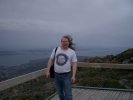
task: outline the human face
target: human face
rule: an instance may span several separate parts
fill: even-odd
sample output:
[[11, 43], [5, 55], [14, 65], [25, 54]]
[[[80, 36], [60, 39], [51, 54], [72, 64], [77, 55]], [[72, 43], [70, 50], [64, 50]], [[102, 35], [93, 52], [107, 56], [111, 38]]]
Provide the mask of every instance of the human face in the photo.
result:
[[66, 38], [62, 38], [61, 40], [61, 44], [63, 49], [67, 49], [69, 46], [69, 40]]

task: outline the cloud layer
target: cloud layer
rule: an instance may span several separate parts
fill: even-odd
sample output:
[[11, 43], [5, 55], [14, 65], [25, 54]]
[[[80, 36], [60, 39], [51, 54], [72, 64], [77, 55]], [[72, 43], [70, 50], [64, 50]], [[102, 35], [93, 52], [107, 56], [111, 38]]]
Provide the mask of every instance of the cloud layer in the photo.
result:
[[132, 0], [1, 0], [0, 3], [0, 48], [35, 48], [52, 47], [59, 44], [61, 36], [65, 34], [71, 34], [74, 38], [77, 45], [89, 47], [89, 46], [100, 47], [133, 47], [133, 10], [133, 4]]

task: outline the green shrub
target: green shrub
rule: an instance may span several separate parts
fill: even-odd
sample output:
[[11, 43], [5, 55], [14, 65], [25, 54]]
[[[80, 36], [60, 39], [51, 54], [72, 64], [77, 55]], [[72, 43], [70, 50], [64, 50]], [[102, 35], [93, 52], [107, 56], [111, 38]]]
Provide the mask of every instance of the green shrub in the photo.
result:
[[[127, 88], [127, 87], [131, 89], [133, 87], [131, 83], [133, 82], [131, 81], [133, 76], [132, 71], [124, 70], [109, 69], [97, 68], [79, 68], [78, 71], [77, 78], [78, 76], [77, 80], [78, 79], [77, 85], [85, 86], [94, 87], [112, 88], [123, 88], [123, 89]], [[122, 79], [127, 79], [129, 81], [127, 85], [126, 83], [125, 86], [124, 86], [119, 83], [119, 79], [120, 80]]]

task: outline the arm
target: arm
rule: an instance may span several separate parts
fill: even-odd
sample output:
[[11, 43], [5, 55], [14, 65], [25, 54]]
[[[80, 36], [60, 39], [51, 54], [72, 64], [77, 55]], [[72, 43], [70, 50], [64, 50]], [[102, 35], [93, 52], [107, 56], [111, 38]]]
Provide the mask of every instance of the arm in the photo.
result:
[[72, 62], [72, 82], [73, 84], [76, 80], [76, 76], [77, 68], [77, 62]]
[[55, 49], [53, 49], [51, 56], [49, 58], [47, 66], [46, 74], [46, 78], [49, 78], [50, 76], [50, 69], [53, 62], [54, 55], [55, 51]]
[[46, 78], [49, 78], [50, 76], [50, 70], [52, 62], [53, 59], [51, 58], [49, 58], [47, 66], [46, 74]]

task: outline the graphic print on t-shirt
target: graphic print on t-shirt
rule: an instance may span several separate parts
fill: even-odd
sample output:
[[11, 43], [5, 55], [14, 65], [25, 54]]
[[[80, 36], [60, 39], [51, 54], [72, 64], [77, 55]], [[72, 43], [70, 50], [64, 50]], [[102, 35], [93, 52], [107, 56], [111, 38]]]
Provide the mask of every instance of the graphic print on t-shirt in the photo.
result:
[[68, 60], [68, 56], [62, 53], [61, 53], [57, 54], [56, 58], [57, 56], [56, 63], [60, 66], [65, 65]]

